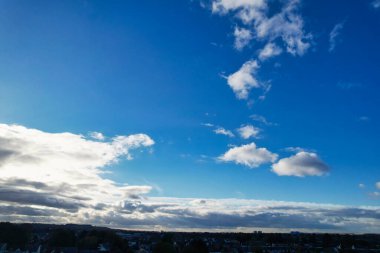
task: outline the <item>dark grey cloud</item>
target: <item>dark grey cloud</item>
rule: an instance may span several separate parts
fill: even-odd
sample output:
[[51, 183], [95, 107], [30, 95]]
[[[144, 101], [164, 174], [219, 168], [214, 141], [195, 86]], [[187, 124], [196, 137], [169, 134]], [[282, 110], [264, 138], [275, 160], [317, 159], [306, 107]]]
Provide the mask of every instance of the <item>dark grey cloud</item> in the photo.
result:
[[324, 215], [328, 216], [332, 216], [350, 218], [368, 218], [375, 219], [380, 221], [380, 210], [374, 210], [359, 208], [340, 208], [342, 209], [334, 210], [324, 211]]
[[167, 207], [171, 205], [165, 204], [145, 204], [140, 201], [124, 201], [123, 205], [122, 206], [119, 210], [121, 213], [131, 214], [132, 213], [153, 213], [157, 211], [159, 209], [163, 207]]
[[10, 215], [14, 215], [35, 216], [62, 216], [66, 215], [65, 213], [58, 210], [53, 209], [39, 208], [32, 207], [28, 206], [14, 205], [9, 205], [3, 206], [5, 205], [0, 205], [0, 213]]
[[32, 187], [36, 189], [44, 189], [48, 188], [48, 185], [42, 182], [32, 181], [30, 181], [25, 179], [17, 178], [11, 178], [4, 180], [0, 180], [0, 182], [2, 186], [15, 187], [19, 187], [28, 186]]
[[295, 176], [299, 177], [312, 176], [321, 176], [325, 175], [329, 172], [330, 168], [325, 162], [320, 159], [316, 153], [310, 152], [301, 151], [296, 154], [287, 158], [282, 158], [276, 163], [272, 165], [272, 171], [280, 176]]
[[8, 188], [4, 187], [0, 187], [0, 200], [3, 201], [16, 203], [21, 204], [37, 205], [42, 206], [57, 208], [64, 209], [72, 211], [77, 211], [80, 207], [84, 207], [83, 203], [66, 198], [59, 197], [55, 195], [44, 192], [39, 192], [31, 190], [19, 189]]
[[[294, 229], [320, 231], [330, 232], [335, 231], [356, 232], [365, 230], [372, 231], [380, 228], [380, 219], [379, 215], [380, 209], [372, 208], [328, 206], [313, 204], [309, 204], [304, 206], [287, 204], [279, 205], [268, 202], [268, 205], [247, 207], [242, 210], [231, 211], [227, 209], [218, 211], [214, 210], [209, 210], [210, 206], [206, 206], [206, 211], [202, 208], [208, 201], [201, 204], [201, 200], [191, 201], [193, 206], [178, 204], [155, 206], [155, 207], [138, 203], [126, 203], [124, 212], [109, 212], [102, 216], [98, 216], [97, 219], [105, 224], [122, 226], [151, 228], [154, 227], [164, 227], [176, 229], [198, 229], [205, 230], [222, 229], [233, 230], [239, 228], [251, 229], [254, 228], [281, 229], [290, 230]], [[148, 207], [153, 209], [143, 210], [142, 207]]]

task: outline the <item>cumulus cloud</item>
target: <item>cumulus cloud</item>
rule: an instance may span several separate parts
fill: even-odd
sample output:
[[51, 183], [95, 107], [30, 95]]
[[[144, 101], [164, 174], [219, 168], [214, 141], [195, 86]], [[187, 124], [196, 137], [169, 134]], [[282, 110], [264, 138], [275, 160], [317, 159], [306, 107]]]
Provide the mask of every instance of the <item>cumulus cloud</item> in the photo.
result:
[[253, 88], [260, 88], [261, 86], [255, 76], [256, 72], [259, 67], [257, 61], [253, 60], [245, 62], [238, 71], [228, 76], [227, 79], [228, 85], [231, 87], [235, 94], [238, 99], [247, 99], [249, 94], [249, 91]]
[[254, 168], [258, 167], [263, 164], [273, 162], [277, 160], [278, 155], [271, 152], [265, 148], [257, 148], [256, 144], [252, 142], [252, 143], [236, 147], [230, 148], [227, 152], [222, 155], [218, 157], [218, 160], [225, 162], [235, 162], [233, 163], [244, 165], [250, 168]]
[[137, 134], [126, 136], [115, 136], [108, 142], [86, 138], [82, 135], [70, 133], [50, 133], [17, 125], [0, 124], [0, 202], [5, 203], [12, 203], [12, 205], [25, 205], [62, 212], [78, 213], [98, 205], [114, 205], [128, 198], [136, 198], [151, 191], [151, 186], [138, 186], [120, 185], [111, 180], [103, 178], [106, 167], [116, 163], [122, 158], [132, 159], [132, 150], [151, 146], [155, 143], [147, 134]]
[[272, 165], [272, 171], [280, 176], [295, 176], [299, 177], [312, 176], [321, 176], [327, 174], [329, 171], [329, 167], [318, 157], [316, 153], [302, 151], [290, 157], [281, 159], [275, 164]]
[[225, 135], [229, 137], [234, 137], [234, 134], [229, 130], [223, 128], [223, 127], [219, 127], [214, 130], [214, 131], [216, 134]]
[[270, 5], [268, 0], [256, 0], [252, 1], [240, 0], [236, 1], [228, 0], [214, 0], [212, 3], [212, 12], [216, 14], [225, 15], [229, 13], [234, 13], [236, 18], [244, 24], [250, 30], [257, 40], [271, 42], [273, 42], [278, 39], [282, 41], [287, 52], [293, 55], [303, 55], [310, 46], [311, 35], [305, 33], [303, 20], [299, 12], [300, 0], [289, 0], [285, 1], [280, 11], [273, 15], [269, 15], [270, 11]]
[[[265, 45], [259, 52], [258, 59], [262, 61], [280, 54], [285, 51], [295, 56], [302, 56], [310, 48], [312, 36], [304, 31], [304, 22], [299, 12], [300, 0], [290, 0], [282, 1], [280, 10], [274, 13], [269, 0], [212, 0], [212, 13], [222, 15], [233, 14], [236, 20], [240, 22], [239, 26], [236, 26], [234, 31], [235, 41], [234, 45], [236, 49], [240, 50], [248, 45], [253, 40], [259, 44], [265, 43]], [[266, 93], [270, 90], [270, 85], [263, 85], [258, 82], [255, 75], [259, 67], [256, 60], [249, 60], [236, 72], [227, 77], [228, 85], [232, 88], [238, 99], [247, 99], [252, 88], [264, 88], [265, 94], [259, 97], [264, 100]]]
[[380, 190], [380, 181], [375, 184], [376, 188]]
[[335, 50], [337, 42], [337, 39], [341, 32], [344, 26], [344, 22], [342, 22], [337, 24], [336, 24], [332, 30], [329, 35], [329, 41], [330, 45], [329, 48], [329, 52], [331, 52]]
[[259, 59], [263, 61], [272, 57], [280, 55], [282, 53], [282, 49], [275, 44], [271, 42], [267, 44], [266, 44], [264, 48], [261, 50], [260, 51], [259, 55]]
[[240, 136], [244, 139], [248, 139], [253, 137], [257, 138], [260, 132], [260, 129], [251, 125], [246, 125], [237, 129], [238, 132]]
[[240, 28], [236, 26], [234, 31], [234, 35], [235, 39], [234, 46], [237, 50], [241, 50], [249, 44], [253, 37], [251, 32], [249, 29], [241, 28]]

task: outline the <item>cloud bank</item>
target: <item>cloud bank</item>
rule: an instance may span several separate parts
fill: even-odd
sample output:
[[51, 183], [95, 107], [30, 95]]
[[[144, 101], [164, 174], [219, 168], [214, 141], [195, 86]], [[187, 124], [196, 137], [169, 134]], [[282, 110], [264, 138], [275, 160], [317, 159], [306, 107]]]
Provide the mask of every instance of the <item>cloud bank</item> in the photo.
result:
[[[266, 231], [287, 231], [291, 230], [337, 232], [372, 232], [380, 230], [380, 207], [351, 207], [335, 205], [240, 199], [208, 199], [147, 197], [152, 188], [148, 185], [134, 185], [120, 184], [103, 177], [107, 167], [123, 159], [133, 159], [132, 150], [151, 147], [155, 143], [148, 135], [142, 134], [115, 137], [101, 141], [87, 138], [81, 135], [70, 133], [50, 133], [17, 125], [0, 124], [0, 219], [4, 221], [20, 222], [73, 223], [89, 224], [130, 229], [205, 231], [244, 231], [249, 232], [253, 229], [260, 229]], [[223, 156], [225, 160], [244, 164], [253, 167], [266, 162], [273, 162], [278, 156], [263, 148], [258, 148], [252, 143], [231, 149]]]
[[155, 143], [148, 135], [140, 134], [114, 137], [108, 141], [102, 141], [87, 139], [84, 136], [70, 133], [49, 133], [16, 125], [0, 124], [0, 176], [1, 180], [0, 195], [1, 203], [25, 205], [44, 211], [58, 209], [62, 212], [78, 212], [82, 210], [95, 208], [101, 205], [113, 205], [127, 198], [137, 198], [151, 190], [151, 186], [130, 186], [125, 184], [121, 185], [103, 177], [107, 166], [117, 163], [121, 159], [132, 159], [132, 150], [151, 146]]

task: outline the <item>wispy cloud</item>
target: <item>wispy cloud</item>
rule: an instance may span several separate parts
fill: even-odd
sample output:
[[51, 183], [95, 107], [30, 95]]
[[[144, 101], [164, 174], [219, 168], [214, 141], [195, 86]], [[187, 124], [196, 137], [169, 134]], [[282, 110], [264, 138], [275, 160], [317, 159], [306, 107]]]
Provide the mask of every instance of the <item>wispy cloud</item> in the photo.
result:
[[372, 7], [376, 9], [380, 8], [380, 0], [375, 0], [371, 2]]
[[329, 35], [329, 41], [330, 45], [329, 48], [329, 52], [331, 52], [335, 50], [336, 46], [338, 41], [337, 40], [340, 35], [345, 23], [345, 21], [342, 22], [337, 24], [336, 24], [332, 30]]
[[241, 28], [240, 28], [237, 26], [236, 26], [234, 31], [234, 35], [235, 39], [234, 46], [237, 50], [241, 50], [249, 44], [252, 39], [253, 38], [252, 33], [249, 29]]
[[214, 127], [214, 124], [208, 123], [203, 123], [200, 125], [204, 126], [209, 127]]
[[263, 116], [262, 115], [254, 114], [255, 115], [251, 115], [250, 118], [255, 121], [263, 124], [269, 126], [277, 125], [278, 124], [269, 121]]
[[90, 132], [89, 135], [91, 138], [98, 140], [105, 140], [105, 137], [102, 133], [98, 132]]
[[371, 120], [370, 119], [368, 116], [361, 116], [357, 119], [360, 121], [366, 122]]
[[235, 136], [231, 131], [221, 127], [217, 127], [219, 128], [214, 129], [214, 132], [217, 134], [224, 135], [229, 137], [233, 137]]
[[362, 85], [361, 83], [353, 82], [339, 81], [337, 84], [338, 87], [344, 90], [348, 90], [361, 87]]
[[210, 128], [214, 128], [213, 131], [215, 133], [219, 135], [223, 135], [231, 137], [232, 137], [236, 136], [232, 133], [233, 132], [229, 130], [224, 128], [224, 127], [219, 126], [209, 123], [202, 123], [202, 125]]
[[305, 148], [299, 147], [288, 147], [283, 149], [285, 150], [285, 151], [293, 153], [305, 152], [316, 153], [316, 151], [312, 149]]
[[282, 49], [278, 46], [272, 42], [266, 44], [264, 48], [261, 51], [260, 49], [259, 58], [262, 62], [263, 61], [267, 59], [272, 58], [272, 57], [280, 55], [282, 53]]

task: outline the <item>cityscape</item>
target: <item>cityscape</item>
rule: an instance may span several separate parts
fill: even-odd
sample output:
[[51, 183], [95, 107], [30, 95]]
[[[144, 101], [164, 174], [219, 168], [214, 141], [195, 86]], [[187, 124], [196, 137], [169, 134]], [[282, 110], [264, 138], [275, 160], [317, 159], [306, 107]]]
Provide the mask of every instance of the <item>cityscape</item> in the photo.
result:
[[8, 238], [8, 243], [0, 244], [0, 253], [19, 252], [40, 253], [47, 252], [80, 253], [114, 252], [139, 253], [212, 253], [220, 252], [229, 253], [251, 253], [266, 252], [270, 253], [305, 252], [380, 252], [380, 234], [328, 234], [302, 233], [295, 231], [288, 233], [264, 233], [260, 231], [252, 231], [252, 233], [218, 233], [180, 232], [164, 232], [115, 230], [102, 227], [94, 227], [90, 225], [77, 225], [73, 224], [61, 225], [31, 224], [20, 224], [1, 223], [0, 239]]

